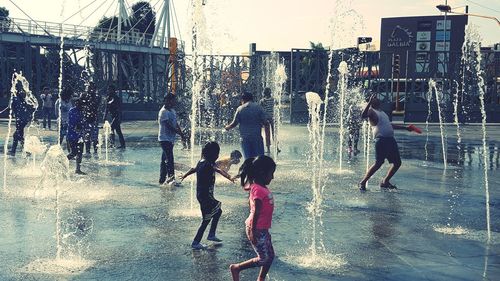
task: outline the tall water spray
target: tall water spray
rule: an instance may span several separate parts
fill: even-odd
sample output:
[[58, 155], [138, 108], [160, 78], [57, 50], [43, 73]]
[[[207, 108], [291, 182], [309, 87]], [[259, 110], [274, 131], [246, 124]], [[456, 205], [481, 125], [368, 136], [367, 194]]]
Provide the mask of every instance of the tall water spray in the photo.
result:
[[279, 148], [278, 149], [279, 141], [279, 134], [282, 123], [282, 97], [284, 89], [285, 83], [287, 81], [288, 77], [286, 72], [286, 68], [283, 62], [278, 61], [277, 65], [273, 78], [274, 76], [273, 90], [272, 90], [275, 102], [274, 111], [274, 128], [273, 132], [275, 145], [274, 146], [274, 157], [277, 161]]
[[371, 145], [370, 147], [371, 141], [371, 136], [370, 125], [368, 121], [364, 121], [363, 123], [363, 127], [364, 127], [366, 131], [365, 136], [365, 145], [364, 150], [366, 165], [366, 171], [370, 170], [369, 169], [369, 163], [370, 151]]
[[338, 86], [339, 102], [339, 153], [338, 151], [339, 159], [339, 172], [342, 172], [342, 167], [343, 155], [344, 145], [343, 144], [345, 135], [344, 122], [344, 115], [345, 101], [347, 89], [348, 77], [348, 66], [345, 61], [341, 61], [338, 68], [339, 74]]
[[[191, 124], [190, 143], [190, 159], [191, 167], [194, 167], [196, 163], [195, 150], [195, 141], [197, 130], [197, 123], [199, 123], [200, 112], [200, 102], [201, 98], [200, 96], [203, 89], [202, 72], [201, 67], [199, 64], [198, 60], [201, 43], [205, 42], [204, 38], [205, 18], [203, 10], [203, 3], [199, 0], [192, 0], [191, 3], [192, 38], [192, 42], [193, 78], [191, 94], [191, 109], [190, 120]], [[193, 209], [194, 205], [194, 181], [191, 181], [190, 202], [190, 208]]]
[[431, 102], [433, 98], [432, 96], [432, 92], [429, 88], [429, 90], [426, 95], [427, 103], [427, 107], [428, 111], [427, 112], [427, 116], [425, 124], [426, 138], [424, 149], [425, 149], [425, 161], [428, 161], [428, 156], [429, 156], [428, 152], [429, 132], [429, 122], [432, 114], [431, 107], [432, 106]]
[[[323, 171], [324, 147], [324, 143], [328, 113], [329, 105], [329, 96], [331, 84], [330, 82], [332, 77], [332, 73], [331, 68], [333, 60], [333, 48], [329, 53], [327, 78], [324, 97], [323, 116], [321, 131], [320, 145], [319, 156], [319, 169]], [[322, 178], [321, 177], [317, 180], [319, 181], [319, 187], [320, 185], [322, 190], [324, 187], [321, 183]]]
[[101, 158], [102, 156], [102, 149], [104, 138], [102, 134], [100, 132], [98, 135], [98, 146], [97, 144], [98, 150], [98, 157]]
[[[62, 96], [63, 82], [63, 76], [64, 54], [64, 34], [62, 26], [61, 25], [60, 37], [60, 41], [59, 60], [60, 58], [59, 67], [58, 88], [58, 98], [61, 102], [62, 101], [61, 94]], [[62, 119], [61, 106], [59, 106], [58, 111], [58, 128], [59, 136], [61, 135], [62, 125]], [[57, 141], [60, 146], [62, 140], [58, 136]]]
[[[485, 206], [486, 210], [487, 232], [488, 242], [491, 241], [490, 203], [488, 168], [487, 138], [486, 125], [487, 117], [485, 109], [485, 92], [484, 90], [485, 86], [483, 77], [484, 73], [481, 67], [482, 56], [480, 43], [482, 39], [477, 30], [474, 26], [468, 25], [466, 28], [464, 44], [462, 56], [462, 61], [465, 67], [463, 83], [477, 82], [477, 84], [470, 86], [474, 89], [468, 94], [472, 94], [474, 90], [479, 98], [480, 104], [482, 131], [482, 147], [483, 167], [485, 194]], [[468, 75], [471, 81], [466, 81], [465, 75]]]
[[458, 154], [460, 158], [461, 152], [460, 154], [461, 146], [461, 133], [459, 121], [458, 115], [459, 116], [458, 110], [459, 100], [459, 95], [458, 84], [456, 81], [455, 84], [456, 85], [453, 97], [454, 97], [453, 104], [453, 109], [454, 123], [456, 127], [457, 141], [457, 148], [460, 152]]
[[432, 79], [430, 79], [428, 83], [429, 87], [429, 95], [432, 96], [432, 92], [434, 92], [438, 111], [439, 122], [441, 137], [442, 150], [443, 158], [444, 169], [448, 168], [447, 167], [447, 155], [446, 150], [447, 152], [446, 143], [446, 134], [444, 126], [444, 119], [441, 106], [441, 101], [443, 100], [442, 96], [442, 92], [438, 89], [436, 82]]
[[60, 214], [60, 189], [64, 181], [69, 179], [69, 161], [63, 151], [61, 146], [58, 144], [50, 147], [46, 154], [41, 166], [43, 173], [41, 184], [43, 188], [55, 188], [55, 206], [54, 210], [55, 214], [55, 227], [56, 249], [56, 258], [57, 260], [61, 259], [62, 245], [61, 217]]
[[280, 61], [279, 53], [272, 53], [268, 56], [263, 57], [262, 66], [262, 70], [264, 77], [261, 81], [261, 87], [263, 88], [269, 87], [271, 91], [274, 102], [273, 113], [273, 123], [272, 141], [274, 142], [273, 149], [273, 157], [277, 162], [279, 142], [279, 134], [282, 123], [282, 97], [285, 83], [287, 79], [286, 68], [283, 62]]
[[323, 190], [321, 183], [323, 176], [321, 153], [323, 139], [322, 138], [322, 133], [320, 129], [320, 109], [323, 102], [317, 93], [312, 92], [308, 92], [305, 94], [308, 107], [309, 117], [308, 127], [310, 145], [309, 164], [312, 169], [312, 181], [311, 186], [313, 194], [312, 200], [308, 205], [307, 209], [311, 214], [312, 225], [310, 250], [313, 257], [317, 257], [317, 250], [320, 249], [324, 251], [325, 248], [322, 241], [322, 237], [317, 237], [317, 229], [319, 225], [321, 225]]

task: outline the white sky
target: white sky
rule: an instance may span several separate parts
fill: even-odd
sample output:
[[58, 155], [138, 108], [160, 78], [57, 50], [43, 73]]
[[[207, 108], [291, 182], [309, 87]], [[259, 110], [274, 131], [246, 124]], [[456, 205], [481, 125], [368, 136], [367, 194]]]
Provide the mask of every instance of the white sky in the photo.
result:
[[[384, 17], [390, 17], [441, 14], [435, 7], [446, 0], [324, 0], [311, 0], [307, 1], [289, 0], [205, 0], [207, 4], [203, 7], [207, 23], [206, 36], [212, 43], [216, 52], [231, 53], [237, 54], [247, 52], [249, 43], [256, 42], [258, 50], [289, 50], [293, 48], [308, 48], [309, 41], [322, 42], [324, 46], [344, 47], [356, 45], [356, 36], [372, 36], [377, 42], [380, 35], [380, 20]], [[11, 0], [35, 20], [60, 22], [90, 3], [95, 2], [67, 22], [73, 24], [79, 24], [84, 21], [82, 25], [94, 26], [110, 6], [106, 16], [114, 14], [118, 4], [118, 0]], [[450, 7], [469, 5], [469, 12], [500, 18], [500, 0], [448, 0]], [[177, 19], [180, 26], [181, 37], [187, 44], [187, 50], [190, 50], [190, 0], [172, 0], [176, 9]], [[483, 43], [489, 45], [500, 42], [500, 26], [492, 20], [470, 17], [470, 22], [476, 24], [483, 37]], [[8, 0], [0, 0], [0, 5], [9, 9], [11, 18], [28, 18]], [[153, 5], [157, 3], [158, 8], [164, 0], [149, 0]], [[138, 0], [125, 0], [131, 5]], [[345, 12], [349, 16], [338, 16]], [[456, 10], [463, 11], [463, 7]]]

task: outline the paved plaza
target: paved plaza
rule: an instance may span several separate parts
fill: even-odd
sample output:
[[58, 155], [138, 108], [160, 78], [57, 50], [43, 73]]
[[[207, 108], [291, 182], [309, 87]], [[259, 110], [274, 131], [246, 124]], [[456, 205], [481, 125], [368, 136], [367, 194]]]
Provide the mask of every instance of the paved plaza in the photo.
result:
[[[500, 221], [499, 130], [497, 126], [488, 126], [488, 167], [491, 214], [491, 239], [487, 243], [484, 178], [480, 125], [462, 126], [462, 146], [457, 150], [454, 126], [447, 126], [449, 165], [445, 171], [441, 158], [441, 142], [438, 126], [431, 126], [427, 147], [429, 157], [425, 162], [426, 135], [411, 135], [405, 132], [397, 135], [404, 164], [392, 182], [400, 187], [396, 192], [381, 191], [377, 183], [387, 169], [385, 165], [368, 184], [368, 192], [360, 194], [356, 185], [366, 168], [364, 153], [345, 159], [344, 170], [340, 175], [337, 170], [337, 128], [327, 128], [325, 160], [326, 181], [323, 203], [322, 226], [314, 233], [311, 227], [312, 218], [307, 209], [312, 198], [310, 166], [306, 166], [309, 148], [307, 127], [284, 125], [281, 131], [281, 152], [277, 159], [278, 167], [270, 187], [275, 195], [275, 215], [271, 232], [277, 257], [270, 271], [270, 280], [496, 280], [500, 274]], [[225, 241], [221, 244], [211, 244], [208, 250], [192, 251], [190, 244], [200, 222], [198, 204], [193, 196], [191, 182], [186, 180], [180, 188], [157, 185], [161, 149], [156, 142], [157, 126], [153, 121], [124, 123], [123, 130], [129, 145], [125, 151], [110, 149], [108, 164], [103, 160], [104, 154], [84, 158], [82, 168], [88, 176], [74, 176], [56, 186], [42, 182], [43, 175], [37, 174], [31, 159], [23, 159], [20, 152], [16, 159], [7, 158], [7, 184], [0, 195], [0, 216], [3, 226], [0, 230], [0, 254], [4, 257], [0, 269], [0, 280], [230, 280], [229, 264], [251, 258], [254, 254], [244, 232], [244, 221], [248, 213], [247, 194], [237, 185], [218, 177], [214, 196], [222, 202], [223, 215], [219, 224], [218, 236]], [[212, 129], [211, 135], [221, 140], [222, 156], [239, 147], [230, 137]], [[177, 144], [174, 152], [181, 171], [190, 164], [190, 153]], [[39, 134], [46, 143], [54, 143], [56, 132], [40, 130]], [[256, 271], [242, 272], [242, 280], [254, 280]], [[318, 240], [316, 256], [310, 250], [313, 233]], [[0, 135], [6, 135], [6, 123], [1, 123]], [[237, 173], [234, 166], [229, 173]], [[75, 162], [69, 162], [71, 171]]]

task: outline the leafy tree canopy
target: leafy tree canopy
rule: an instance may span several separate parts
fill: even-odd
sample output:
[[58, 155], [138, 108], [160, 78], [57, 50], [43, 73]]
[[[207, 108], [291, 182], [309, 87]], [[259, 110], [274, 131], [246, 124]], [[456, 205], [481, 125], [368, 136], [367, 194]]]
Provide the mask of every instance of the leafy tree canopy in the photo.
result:
[[9, 17], [9, 10], [4, 7], [0, 7], [0, 19], [5, 19]]
[[130, 21], [132, 26], [136, 29], [143, 33], [153, 34], [155, 29], [156, 21], [156, 17], [155, 19], [156, 14], [155, 12], [149, 3], [145, 1], [141, 1], [136, 3], [132, 7], [132, 13], [130, 17]]
[[315, 43], [311, 41], [309, 42], [310, 44], [310, 48], [313, 50], [320, 50], [324, 51], [326, 50], [322, 44], [321, 42]]
[[98, 28], [105, 29], [112, 29], [118, 26], [118, 18], [117, 16], [109, 17], [104, 16], [104, 17], [100, 19], [96, 27]]

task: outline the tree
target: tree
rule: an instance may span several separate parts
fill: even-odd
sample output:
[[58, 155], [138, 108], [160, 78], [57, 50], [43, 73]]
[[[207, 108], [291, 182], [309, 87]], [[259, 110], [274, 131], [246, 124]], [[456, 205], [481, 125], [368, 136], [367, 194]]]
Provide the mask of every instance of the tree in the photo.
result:
[[321, 42], [315, 43], [311, 41], [309, 42], [310, 44], [310, 49], [318, 51], [326, 51], [326, 50], [323, 46]]
[[96, 27], [96, 28], [106, 30], [104, 31], [108, 31], [108, 29], [114, 29], [117, 27], [118, 23], [118, 18], [117, 16], [109, 17], [103, 16], [99, 21]]
[[10, 28], [11, 23], [11, 19], [9, 17], [9, 10], [4, 7], [0, 7], [0, 31], [4, 32], [8, 32]]
[[132, 7], [132, 13], [130, 17], [130, 21], [132, 26], [133, 27], [142, 33], [153, 34], [155, 30], [156, 24], [156, 14], [151, 6], [148, 2], [144, 1], [136, 2]]

